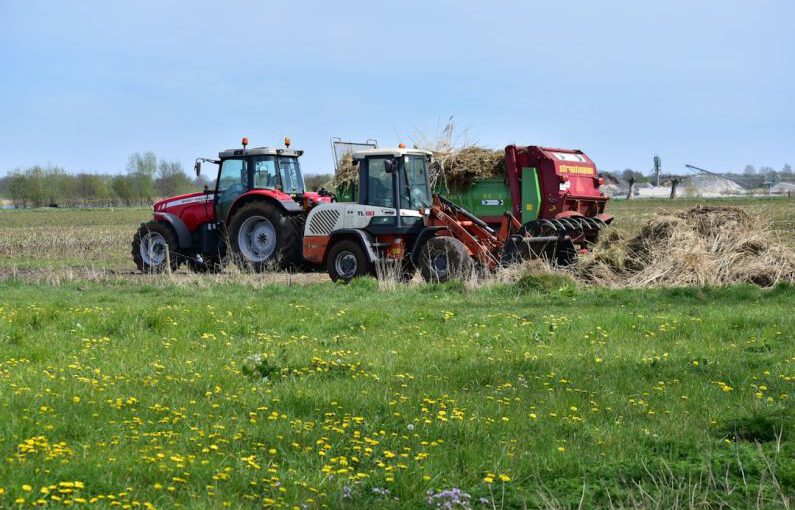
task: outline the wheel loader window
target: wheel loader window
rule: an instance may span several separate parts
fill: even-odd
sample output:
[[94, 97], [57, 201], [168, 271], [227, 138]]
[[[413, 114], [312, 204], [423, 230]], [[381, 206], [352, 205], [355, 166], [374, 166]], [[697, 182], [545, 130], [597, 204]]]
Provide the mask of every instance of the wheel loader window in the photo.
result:
[[368, 158], [368, 177], [367, 182], [368, 198], [367, 202], [369, 205], [385, 207], [394, 207], [393, 203], [392, 188], [392, 178], [391, 174], [387, 173], [385, 167], [385, 158]]
[[275, 156], [267, 156], [263, 157], [255, 158], [254, 167], [254, 188], [275, 188], [280, 185], [276, 168], [276, 160]]
[[427, 179], [427, 162], [426, 157], [410, 156], [406, 157], [404, 169], [400, 176], [401, 196], [401, 208], [408, 209], [418, 209], [422, 207], [428, 207], [432, 201]]

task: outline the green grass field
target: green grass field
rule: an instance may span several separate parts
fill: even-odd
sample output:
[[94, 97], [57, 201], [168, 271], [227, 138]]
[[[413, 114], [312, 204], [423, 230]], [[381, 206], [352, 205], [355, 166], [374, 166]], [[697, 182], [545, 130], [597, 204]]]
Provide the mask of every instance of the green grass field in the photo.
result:
[[[527, 276], [516, 284], [379, 286], [373, 279], [333, 286], [323, 274], [209, 275], [138, 276], [130, 259], [130, 239], [137, 226], [152, 215], [149, 209], [73, 210], [0, 211], [0, 508], [87, 506], [99, 508], [486, 508], [790, 508], [795, 494], [794, 383], [795, 287], [784, 285], [765, 290], [749, 287], [614, 290], [578, 285], [558, 274]], [[699, 205], [736, 205], [766, 218], [789, 245], [795, 247], [795, 208], [789, 199], [757, 199], [611, 201], [616, 229], [632, 235], [657, 212]], [[309, 285], [270, 285], [277, 281]]]
[[471, 508], [788, 508], [795, 489], [795, 442], [792, 437], [795, 315], [795, 289], [786, 285], [768, 291], [750, 287], [632, 291], [574, 288], [558, 277], [541, 277], [521, 287], [493, 286], [470, 292], [456, 286], [419, 286], [381, 293], [371, 279], [344, 286], [323, 285], [252, 287], [74, 283], [53, 287], [10, 282], [0, 284], [0, 507], [78, 504], [151, 508], [433, 508], [455, 496], [456, 488], [468, 494]]

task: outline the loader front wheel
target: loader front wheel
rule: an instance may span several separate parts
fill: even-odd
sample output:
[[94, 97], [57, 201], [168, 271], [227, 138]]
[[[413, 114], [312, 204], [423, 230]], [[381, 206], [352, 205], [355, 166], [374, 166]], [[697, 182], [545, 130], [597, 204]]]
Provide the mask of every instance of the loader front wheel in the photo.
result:
[[132, 244], [132, 254], [134, 262], [141, 272], [149, 274], [163, 273], [168, 270], [175, 271], [179, 267], [178, 245], [176, 235], [170, 226], [157, 221], [151, 221], [142, 225], [134, 236]]
[[444, 282], [455, 279], [467, 279], [472, 275], [474, 268], [474, 262], [466, 247], [461, 241], [449, 236], [441, 236], [429, 239], [422, 248], [420, 254], [419, 267], [424, 280], [428, 282]]
[[359, 243], [349, 240], [344, 239], [334, 244], [328, 253], [327, 262], [327, 267], [330, 278], [335, 282], [340, 281], [347, 283], [354, 278], [371, 274], [371, 264]]

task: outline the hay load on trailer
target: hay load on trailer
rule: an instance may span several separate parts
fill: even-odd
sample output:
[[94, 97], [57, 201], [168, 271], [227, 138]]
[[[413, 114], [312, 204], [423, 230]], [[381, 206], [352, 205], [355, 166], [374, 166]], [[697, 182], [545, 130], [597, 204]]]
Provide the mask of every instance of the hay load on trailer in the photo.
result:
[[434, 160], [430, 168], [432, 185], [438, 184], [450, 190], [464, 190], [472, 185], [475, 181], [503, 176], [505, 172], [504, 168], [505, 154], [503, 150], [496, 150], [475, 146], [468, 146], [463, 148], [447, 151], [434, 152]]

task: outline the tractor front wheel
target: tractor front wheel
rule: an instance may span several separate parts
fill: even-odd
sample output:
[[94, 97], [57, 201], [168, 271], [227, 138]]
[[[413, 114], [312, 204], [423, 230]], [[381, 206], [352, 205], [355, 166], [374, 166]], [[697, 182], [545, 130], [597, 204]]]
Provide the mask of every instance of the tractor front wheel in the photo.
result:
[[298, 223], [270, 203], [255, 202], [242, 206], [232, 220], [229, 231], [230, 235], [230, 243], [235, 261], [242, 269], [249, 269], [258, 273], [270, 268], [275, 268], [279, 265], [285, 266], [298, 265], [301, 261], [301, 234], [297, 228]]
[[158, 221], [151, 221], [142, 225], [134, 236], [132, 244], [132, 254], [134, 262], [141, 272], [151, 274], [162, 273], [168, 270], [175, 271], [179, 267], [178, 245], [176, 235], [171, 227]]
[[464, 244], [457, 239], [447, 236], [441, 236], [429, 239], [422, 248], [420, 254], [419, 267], [424, 280], [428, 282], [444, 282], [454, 279], [467, 279], [472, 275], [474, 268], [473, 260]]
[[341, 240], [332, 246], [327, 257], [327, 266], [329, 275], [333, 282], [342, 281], [348, 284], [353, 278], [371, 274], [372, 271], [370, 262], [359, 243], [351, 240]]

